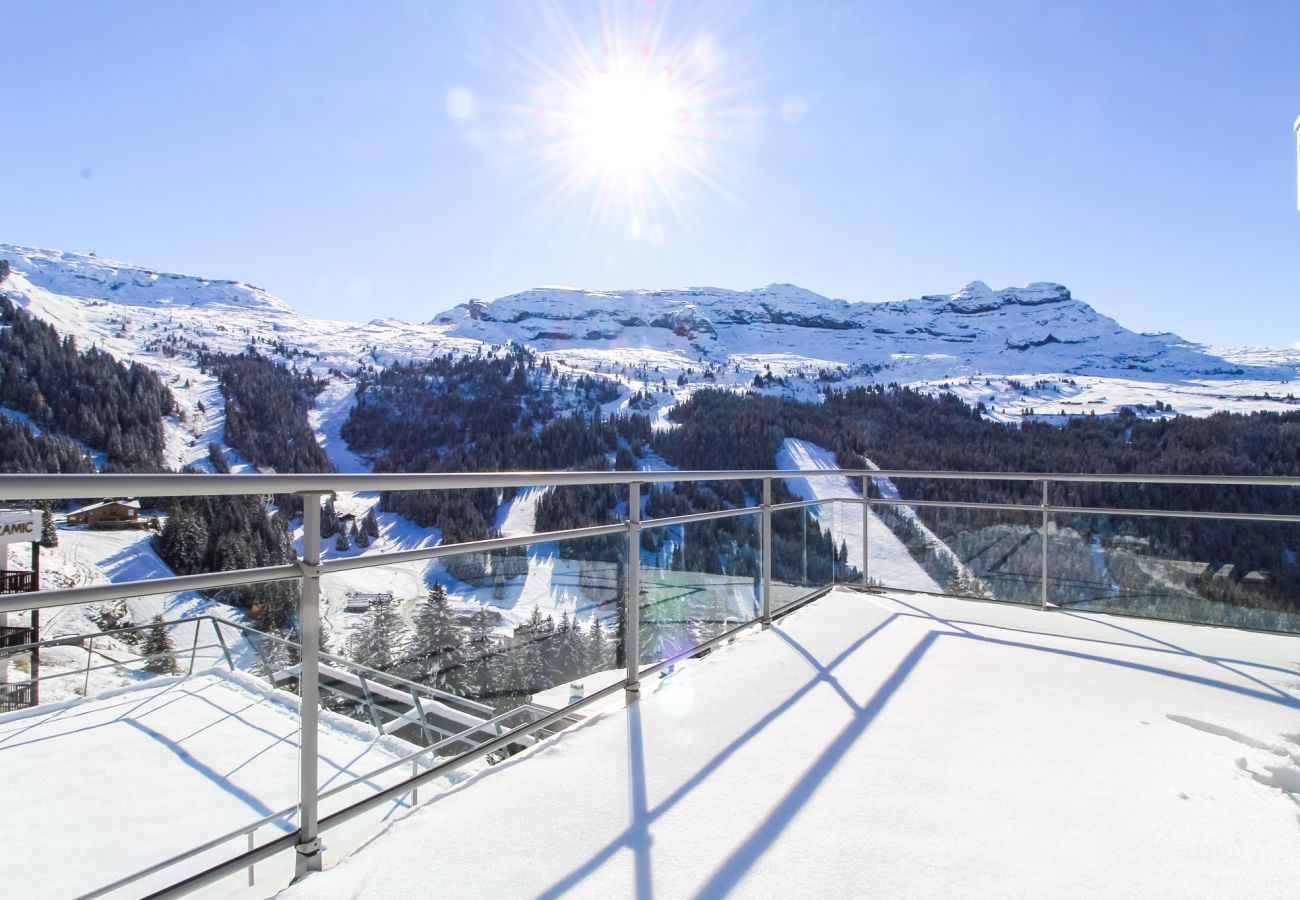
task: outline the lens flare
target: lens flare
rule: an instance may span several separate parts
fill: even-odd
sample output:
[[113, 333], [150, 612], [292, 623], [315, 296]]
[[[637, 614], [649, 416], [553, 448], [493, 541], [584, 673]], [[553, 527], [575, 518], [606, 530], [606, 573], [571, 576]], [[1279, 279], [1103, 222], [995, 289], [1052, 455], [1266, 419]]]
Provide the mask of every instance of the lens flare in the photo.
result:
[[598, 15], [584, 21], [572, 6], [538, 3], [508, 30], [496, 33], [492, 59], [508, 61], [510, 100], [490, 108], [477, 97], [455, 107], [473, 111], [457, 119], [476, 134], [478, 144], [504, 162], [501, 167], [540, 191], [533, 204], [539, 216], [568, 207], [585, 208], [589, 231], [607, 237], [618, 235], [636, 245], [657, 249], [690, 237], [692, 210], [720, 197], [739, 203], [733, 180], [740, 168], [727, 149], [753, 136], [760, 109], [735, 102], [747, 92], [726, 44], [723, 22], [710, 22], [697, 6], [688, 8], [692, 19], [670, 24], [665, 3], [598, 4]]

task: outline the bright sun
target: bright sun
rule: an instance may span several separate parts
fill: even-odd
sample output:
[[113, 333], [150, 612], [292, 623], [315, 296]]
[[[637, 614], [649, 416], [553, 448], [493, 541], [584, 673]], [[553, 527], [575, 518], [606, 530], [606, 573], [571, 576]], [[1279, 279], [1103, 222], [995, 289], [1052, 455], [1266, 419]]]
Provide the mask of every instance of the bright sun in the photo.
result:
[[[712, 31], [692, 31], [666, 40], [664, 7], [658, 3], [629, 1], [599, 6], [597, 17], [570, 12], [567, 5], [534, 4], [543, 11], [526, 26], [526, 38], [510, 48], [510, 70], [522, 75], [515, 102], [502, 108], [500, 117], [483, 115], [490, 108], [461, 88], [448, 93], [447, 114], [461, 122], [470, 140], [528, 179], [531, 209], [548, 214], [566, 207], [585, 208], [586, 229], [581, 238], [616, 239], [625, 223], [632, 240], [657, 249], [683, 240], [693, 227], [691, 219], [715, 197], [737, 200], [731, 186], [742, 169], [731, 155], [735, 147], [754, 138], [761, 109], [737, 103], [749, 91], [721, 42]], [[538, 52], [533, 30], [547, 29], [561, 36]]]
[[632, 188], [647, 176], [662, 177], [667, 167], [681, 156], [682, 125], [688, 114], [682, 98], [672, 87], [668, 71], [648, 72], [612, 69], [599, 72], [584, 73], [572, 126], [575, 150], [581, 157], [580, 163], [602, 177]]

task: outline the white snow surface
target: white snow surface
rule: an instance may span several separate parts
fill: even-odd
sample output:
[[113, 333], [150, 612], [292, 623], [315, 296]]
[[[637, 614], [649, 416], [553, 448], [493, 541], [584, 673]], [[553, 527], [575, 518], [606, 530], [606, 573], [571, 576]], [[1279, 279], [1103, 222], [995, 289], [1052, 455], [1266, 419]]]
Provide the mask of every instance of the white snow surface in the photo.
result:
[[840, 590], [643, 688], [640, 703], [607, 712], [483, 773], [395, 823], [357, 853], [284, 892], [288, 898], [409, 898], [452, 884], [458, 897], [656, 896], [833, 897], [1293, 897], [1300, 878], [1300, 728], [1300, 638], [1111, 617], [1040, 611], [940, 597], [861, 595]]
[[[52, 897], [78, 896], [296, 804], [298, 776], [298, 700], [293, 694], [271, 690], [260, 679], [213, 668], [189, 678], [155, 677], [143, 684], [89, 698], [0, 716], [0, 771], [4, 771], [5, 813], [0, 819], [0, 881], [7, 896]], [[409, 765], [369, 778], [374, 770], [417, 749], [403, 740], [382, 736], [367, 726], [322, 710], [319, 732], [320, 785], [324, 790], [361, 778], [360, 783], [321, 803], [324, 815], [411, 775]], [[137, 898], [248, 849], [243, 835], [202, 855], [113, 894]], [[353, 849], [406, 801], [382, 807], [323, 842], [340, 853]], [[284, 856], [258, 865], [258, 896], [289, 878], [293, 862]], [[245, 887], [244, 872], [209, 887], [208, 896], [231, 896]], [[255, 837], [260, 843], [294, 829], [297, 818], [261, 826]]]

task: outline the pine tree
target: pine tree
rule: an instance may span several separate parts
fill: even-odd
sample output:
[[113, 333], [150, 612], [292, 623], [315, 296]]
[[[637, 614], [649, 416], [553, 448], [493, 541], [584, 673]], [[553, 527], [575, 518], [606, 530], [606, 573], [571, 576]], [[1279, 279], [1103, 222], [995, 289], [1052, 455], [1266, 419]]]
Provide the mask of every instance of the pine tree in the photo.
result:
[[463, 688], [478, 700], [491, 697], [493, 693], [493, 658], [498, 655], [493, 637], [493, 630], [491, 617], [486, 605], [480, 605], [471, 619], [469, 636], [466, 642], [466, 653], [469, 658], [463, 671]]
[[379, 537], [379, 527], [373, 506], [368, 509], [363, 521], [363, 531], [369, 538], [373, 539]]
[[330, 494], [325, 500], [321, 511], [321, 533], [322, 537], [330, 537], [336, 534], [339, 530], [339, 523], [335, 505], [334, 495]]
[[528, 619], [514, 630], [517, 637], [531, 638], [542, 638], [545, 634], [545, 619], [540, 612], [539, 607], [535, 604]]
[[611, 668], [612, 662], [609, 642], [604, 628], [598, 616], [594, 616], [585, 641], [585, 669], [590, 672], [603, 671]]
[[517, 678], [511, 687], [519, 693], [532, 694], [551, 686], [546, 660], [542, 650], [543, 641], [533, 640], [516, 650]]
[[359, 548], [366, 548], [370, 546], [371, 540], [371, 536], [364, 526], [359, 528], [354, 525], [353, 534], [353, 543]]
[[339, 528], [337, 534], [335, 545], [336, 551], [343, 552], [348, 551], [351, 547], [346, 528]]
[[553, 679], [556, 683], [582, 676], [586, 670], [586, 648], [584, 638], [576, 622], [571, 620], [566, 610], [562, 616], [553, 640], [555, 644]]
[[392, 603], [372, 604], [366, 617], [352, 633], [348, 642], [348, 654], [356, 662], [384, 672], [393, 672], [397, 670], [399, 660], [406, 656], [406, 638], [404, 625]]
[[47, 507], [43, 510], [42, 519], [42, 533], [40, 542], [40, 546], [46, 548], [52, 548], [57, 547], [59, 542], [57, 529], [54, 520], [52, 510]]
[[173, 642], [166, 624], [161, 615], [154, 615], [143, 648], [143, 654], [145, 658], [144, 667], [146, 671], [161, 674], [174, 674], [178, 671]]
[[446, 674], [463, 658], [465, 641], [464, 631], [456, 621], [449, 603], [445, 589], [440, 582], [436, 582], [416, 611], [414, 618], [414, 632], [410, 647], [410, 657], [414, 677], [421, 680], [431, 677], [435, 684], [445, 680]]

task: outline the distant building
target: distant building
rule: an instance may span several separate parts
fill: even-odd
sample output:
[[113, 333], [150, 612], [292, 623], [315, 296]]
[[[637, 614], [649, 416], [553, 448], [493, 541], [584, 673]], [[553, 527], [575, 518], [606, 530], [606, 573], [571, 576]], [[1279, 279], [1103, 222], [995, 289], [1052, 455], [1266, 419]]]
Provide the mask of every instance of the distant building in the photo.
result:
[[366, 612], [373, 606], [385, 605], [392, 602], [393, 596], [392, 592], [378, 592], [370, 593], [354, 592], [347, 595], [344, 612]]
[[140, 503], [136, 500], [126, 500], [106, 499], [72, 511], [67, 516], [68, 525], [87, 525], [93, 528], [123, 528], [140, 527]]

